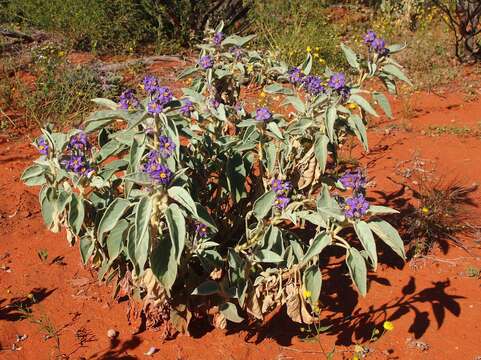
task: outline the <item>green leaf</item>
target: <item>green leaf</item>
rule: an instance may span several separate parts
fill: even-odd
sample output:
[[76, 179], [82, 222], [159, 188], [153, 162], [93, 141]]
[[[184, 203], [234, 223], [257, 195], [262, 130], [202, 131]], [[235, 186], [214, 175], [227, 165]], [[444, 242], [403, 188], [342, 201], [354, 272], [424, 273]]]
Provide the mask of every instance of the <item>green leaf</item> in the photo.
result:
[[312, 69], [312, 57], [310, 53], [308, 53], [304, 62], [300, 66], [300, 68], [305, 75], [309, 75]]
[[255, 252], [256, 261], [258, 262], [267, 263], [278, 263], [283, 261], [283, 257], [274, 252], [270, 250], [264, 249], [262, 249]]
[[255, 35], [242, 36], [236, 35], [230, 35], [223, 40], [221, 44], [222, 46], [229, 45], [234, 45], [240, 47], [244, 46], [245, 44], [257, 36]]
[[371, 259], [374, 271], [376, 270], [378, 261], [377, 256], [377, 251], [375, 242], [374, 237], [370, 228], [366, 222], [362, 221], [357, 221], [359, 222], [354, 223], [354, 228], [357, 235], [363, 247], [366, 251], [370, 259]]
[[147, 260], [149, 254], [150, 242], [150, 222], [153, 204], [152, 203], [152, 198], [148, 196], [143, 196], [140, 200], [135, 207], [134, 211], [135, 213], [135, 257], [140, 271], [142, 271]]
[[84, 130], [87, 133], [93, 132], [100, 129], [105, 127], [111, 124], [115, 119], [122, 118], [127, 111], [123, 110], [101, 110], [103, 111], [98, 111], [94, 113], [86, 120], [86, 124]]
[[212, 295], [218, 293], [220, 290], [218, 283], [212, 280], [208, 280], [201, 283], [197, 288], [196, 287], [192, 293], [192, 295], [198, 295], [203, 296]]
[[405, 43], [403, 44], [394, 44], [387, 46], [387, 50], [388, 49], [390, 54], [394, 54], [401, 51], [406, 48], [407, 44]]
[[306, 253], [302, 259], [302, 263], [306, 263], [312, 259], [315, 256], [319, 255], [325, 247], [331, 245], [332, 241], [332, 239], [329, 233], [325, 232], [322, 232], [317, 235], [316, 236], [313, 241]]
[[171, 240], [170, 237], [164, 236], [158, 242], [157, 246], [153, 249], [150, 260], [152, 271], [167, 291], [169, 292], [175, 282], [177, 275], [177, 265], [175, 249]]
[[391, 214], [399, 214], [399, 211], [396, 210], [389, 207], [384, 206], [370, 205], [368, 209], [368, 214], [372, 215]]
[[84, 210], [83, 199], [78, 195], [72, 192], [72, 195], [69, 207], [69, 213], [68, 217], [69, 225], [71, 229], [75, 234], [79, 235], [81, 230], [82, 225], [84, 221], [84, 217], [85, 215]]
[[349, 271], [351, 277], [353, 282], [363, 297], [367, 294], [367, 269], [364, 258], [356, 248], [352, 247], [347, 250], [346, 259], [346, 263], [348, 267]]
[[91, 239], [90, 236], [86, 235], [87, 236], [83, 236], [80, 240], [80, 250], [82, 261], [84, 265], [87, 264], [87, 263], [93, 252], [94, 247]]
[[303, 278], [303, 283], [305, 290], [309, 291], [311, 295], [307, 299], [310, 303], [314, 305], [318, 303], [319, 298], [321, 290], [322, 282], [322, 276], [318, 265], [314, 264], [309, 267], [304, 271]]
[[28, 186], [35, 186], [44, 184], [46, 181], [44, 173], [45, 173], [45, 168], [39, 165], [35, 164], [26, 169], [23, 173], [20, 179]]
[[368, 146], [368, 140], [366, 128], [361, 118], [356, 114], [351, 114], [349, 118], [348, 119], [348, 123], [350, 127], [354, 132], [363, 146], [366, 151], [368, 151], [369, 147]]
[[130, 202], [124, 199], [120, 198], [116, 198], [109, 206], [105, 211], [100, 221], [97, 232], [97, 240], [103, 245], [103, 237], [106, 232], [112, 230], [119, 220], [130, 206]]
[[374, 233], [382, 240], [397, 254], [403, 259], [406, 259], [403, 241], [399, 235], [396, 229], [387, 222], [383, 220], [373, 220], [368, 223], [369, 226]]
[[183, 79], [184, 78], [188, 76], [193, 74], [199, 70], [199, 68], [195, 66], [193, 67], [189, 67], [180, 72], [178, 76], [177, 75], [177, 80]]
[[386, 64], [382, 69], [383, 72], [388, 74], [394, 76], [400, 80], [405, 82], [411, 86], [413, 86], [412, 82], [405, 75], [400, 68], [392, 64]]
[[118, 103], [115, 102], [109, 99], [103, 98], [93, 98], [95, 99], [90, 100], [98, 105], [102, 106], [111, 110], [115, 110], [119, 107]]
[[300, 113], [304, 113], [306, 112], [306, 108], [304, 102], [297, 96], [289, 96], [283, 101], [282, 105], [292, 104], [296, 110]]
[[393, 118], [392, 110], [389, 101], [386, 96], [382, 93], [378, 92], [373, 92], [373, 96], [375, 100], [379, 105], [382, 109], [388, 118], [391, 119]]
[[278, 139], [283, 140], [284, 138], [284, 137], [279, 127], [275, 122], [272, 121], [267, 123], [267, 129], [271, 131]]
[[377, 117], [379, 116], [370, 103], [361, 96], [357, 94], [352, 94], [349, 99], [349, 102], [352, 102], [357, 104], [364, 110], [370, 114]]
[[357, 70], [361, 69], [360, 68], [359, 61], [358, 63], [357, 56], [351, 48], [342, 43], [341, 44], [341, 48], [344, 53], [346, 59], [351, 66]]
[[185, 220], [183, 215], [179, 207], [175, 204], [170, 204], [168, 208], [166, 209], [165, 214], [172, 243], [173, 242], [177, 263], [180, 264], [180, 259], [184, 248], [186, 235], [186, 229]]
[[220, 312], [224, 315], [226, 319], [233, 322], [238, 323], [242, 322], [244, 319], [238, 315], [238, 313], [237, 309], [235, 305], [229, 302], [228, 302], [221, 304], [219, 307]]
[[218, 230], [216, 226], [215, 222], [210, 215], [207, 209], [200, 204], [196, 203], [197, 216], [195, 216], [195, 219], [199, 221], [208, 226], [215, 232], [219, 231]]
[[128, 221], [122, 218], [117, 224], [111, 231], [108, 236], [106, 241], [109, 258], [109, 262], [111, 263], [117, 258], [121, 251], [123, 244], [126, 243], [128, 233], [129, 225]]
[[262, 219], [269, 213], [272, 208], [273, 207], [276, 196], [275, 192], [272, 191], [268, 191], [270, 192], [265, 193], [255, 201], [253, 208], [253, 212], [257, 219], [261, 220]]
[[337, 111], [335, 107], [336, 106], [331, 106], [327, 109], [326, 114], [326, 126], [327, 134], [331, 142], [334, 142], [335, 130], [334, 128], [336, 119], [337, 119]]
[[293, 95], [293, 93], [292, 89], [285, 87], [277, 83], [273, 83], [264, 87], [263, 91], [269, 94], [278, 94], [289, 95]]
[[188, 211], [193, 215], [196, 216], [198, 215], [196, 205], [194, 201], [188, 191], [181, 187], [177, 186], [173, 186], [168, 189], [168, 194], [170, 198], [171, 198], [180, 204]]
[[317, 160], [320, 166], [322, 173], [324, 173], [327, 164], [328, 154], [328, 150], [329, 138], [323, 134], [319, 135], [321, 136], [318, 136], [314, 145], [314, 152]]

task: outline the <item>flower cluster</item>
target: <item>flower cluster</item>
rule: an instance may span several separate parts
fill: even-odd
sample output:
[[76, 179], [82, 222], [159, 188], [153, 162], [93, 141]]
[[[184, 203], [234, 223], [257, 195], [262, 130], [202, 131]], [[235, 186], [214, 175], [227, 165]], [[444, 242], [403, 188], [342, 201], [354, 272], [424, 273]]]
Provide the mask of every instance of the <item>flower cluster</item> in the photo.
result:
[[48, 143], [44, 137], [40, 137], [37, 141], [36, 146], [40, 154], [44, 155], [48, 155], [49, 147]]
[[120, 95], [119, 108], [125, 110], [130, 110], [138, 108], [140, 103], [135, 94], [134, 90], [130, 89], [127, 89]]
[[155, 150], [151, 150], [147, 155], [147, 162], [144, 163], [142, 167], [142, 171], [150, 176], [151, 179], [161, 184], [165, 185], [169, 184], [172, 177], [172, 173], [170, 169], [166, 166], [161, 163], [161, 158], [162, 156], [159, 151]]
[[88, 152], [91, 148], [91, 145], [86, 134], [83, 132], [79, 132], [71, 137], [69, 142], [67, 145], [67, 149], [69, 152], [65, 158], [60, 162], [64, 167], [66, 171], [74, 173], [79, 176], [85, 176], [89, 177], [93, 174], [94, 170], [91, 166], [89, 160]]
[[342, 73], [334, 73], [330, 78], [328, 82], [328, 86], [335, 91], [346, 101], [350, 94], [350, 88], [347, 86], [346, 81], [345, 75]]
[[167, 104], [172, 101], [174, 97], [172, 91], [168, 87], [164, 86], [160, 86], [158, 79], [152, 76], [146, 76], [143, 81], [143, 87], [146, 92], [149, 93], [151, 100], [148, 104], [147, 109], [150, 114], [158, 114], [162, 112]]
[[205, 55], [201, 57], [199, 61], [199, 65], [205, 70], [209, 69], [213, 67], [213, 60], [211, 56], [209, 55]]
[[369, 208], [369, 202], [365, 199], [364, 195], [366, 182], [366, 179], [359, 168], [355, 171], [347, 171], [339, 178], [339, 182], [346, 188], [352, 189], [354, 195], [344, 200], [344, 214], [349, 218], [360, 218], [366, 214]]
[[381, 56], [385, 56], [389, 54], [389, 50], [386, 47], [385, 41], [381, 38], [377, 36], [377, 35], [374, 31], [370, 30], [364, 35], [364, 42], [369, 46], [369, 50], [375, 52]]
[[273, 179], [271, 182], [271, 188], [276, 194], [276, 198], [274, 202], [274, 204], [278, 209], [282, 210], [287, 207], [287, 206], [290, 202], [290, 198], [288, 196], [289, 193], [292, 189], [292, 184], [288, 181], [283, 181], [279, 179]]
[[261, 107], [256, 110], [256, 114], [255, 118], [256, 120], [261, 122], [265, 122], [269, 121], [272, 117], [272, 113], [265, 107]]
[[295, 85], [299, 85], [302, 81], [305, 75], [304, 74], [298, 67], [292, 67], [288, 72], [289, 78], [289, 82]]
[[308, 75], [310, 76], [305, 76], [302, 81], [304, 87], [307, 93], [311, 95], [315, 96], [326, 91], [322, 84], [322, 80], [320, 77], [312, 75]]

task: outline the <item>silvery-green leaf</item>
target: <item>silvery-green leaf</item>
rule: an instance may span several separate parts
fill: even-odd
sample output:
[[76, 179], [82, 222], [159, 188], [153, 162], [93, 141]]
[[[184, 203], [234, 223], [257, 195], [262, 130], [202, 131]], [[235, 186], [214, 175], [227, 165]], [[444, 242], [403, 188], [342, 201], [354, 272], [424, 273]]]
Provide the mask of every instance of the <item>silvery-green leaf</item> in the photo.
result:
[[270, 142], [270, 143], [265, 144], [263, 148], [265, 154], [265, 158], [267, 163], [267, 169], [268, 169], [270, 173], [272, 173], [275, 167], [276, 163], [276, 148], [275, 144], [274, 144]]
[[135, 207], [134, 211], [135, 213], [135, 254], [136, 260], [140, 270], [142, 271], [149, 254], [150, 242], [150, 222], [153, 205], [152, 202], [152, 198], [148, 196], [143, 196], [140, 200]]
[[292, 89], [285, 87], [280, 84], [276, 83], [274, 83], [264, 87], [264, 92], [271, 94], [276, 94], [293, 95], [293, 93]]
[[186, 235], [186, 226], [184, 217], [179, 207], [175, 204], [170, 204], [165, 213], [166, 218], [170, 236], [172, 242], [173, 242], [177, 263], [180, 264], [180, 259], [184, 248]]
[[387, 65], [383, 66], [382, 71], [390, 75], [394, 76], [400, 80], [401, 80], [412, 86], [414, 85], [412, 83], [405, 75], [400, 68], [392, 64], [385, 64]]
[[321, 168], [322, 174], [323, 172], [324, 174], [327, 163], [328, 154], [328, 150], [329, 138], [323, 134], [322, 134], [318, 136], [314, 145], [314, 152], [317, 160]]
[[235, 305], [229, 302], [228, 302], [221, 304], [219, 307], [220, 312], [224, 315], [227, 320], [237, 323], [243, 322], [243, 318], [238, 315], [237, 309]]
[[346, 263], [348, 267], [351, 278], [356, 287], [359, 291], [362, 296], [365, 296], [367, 293], [367, 269], [364, 258], [356, 248], [351, 247], [347, 250], [346, 257]]
[[364, 124], [362, 119], [356, 114], [351, 114], [349, 118], [348, 119], [348, 123], [350, 127], [354, 132], [363, 146], [366, 151], [369, 149], [367, 133], [366, 128]]
[[75, 193], [72, 193], [71, 202], [70, 200], [68, 219], [70, 228], [76, 235], [80, 235], [81, 228], [84, 221], [84, 214], [85, 210], [84, 209], [83, 200], [80, 196]]
[[196, 205], [194, 201], [188, 191], [183, 188], [179, 186], [173, 186], [168, 189], [168, 194], [170, 198], [171, 198], [180, 204], [188, 211], [193, 215], [195, 216], [199, 215], [197, 213]]
[[402, 44], [394, 44], [387, 46], [387, 50], [388, 49], [390, 54], [394, 54], [401, 51], [406, 48], [406, 43]]
[[125, 219], [121, 219], [117, 224], [110, 232], [106, 240], [107, 247], [109, 259], [110, 263], [111, 263], [117, 258], [121, 251], [123, 244], [126, 243], [129, 227], [129, 223]]
[[23, 173], [20, 179], [28, 186], [35, 186], [44, 184], [46, 181], [45, 175], [44, 174], [46, 169], [43, 167], [39, 165], [33, 165], [29, 167], [23, 172]]
[[342, 43], [341, 44], [341, 48], [343, 51], [346, 58], [346, 59], [351, 66], [357, 70], [361, 69], [360, 68], [359, 61], [358, 63], [357, 57], [353, 50], [349, 47]]
[[379, 116], [370, 103], [361, 96], [356, 94], [352, 94], [349, 99], [349, 102], [352, 102], [357, 104], [358, 105], [367, 112], [372, 115], [377, 117]]
[[312, 57], [310, 53], [308, 53], [304, 62], [300, 66], [301, 71], [306, 75], [309, 75], [312, 69]]
[[260, 220], [264, 218], [270, 211], [274, 205], [274, 203], [276, 196], [275, 192], [272, 191], [268, 191], [270, 192], [265, 193], [255, 201], [253, 208], [254, 216], [255, 214], [256, 218]]
[[393, 118], [392, 110], [389, 101], [386, 96], [382, 93], [378, 92], [373, 92], [373, 96], [375, 100], [383, 110], [387, 117], [391, 119]]
[[192, 66], [194, 67], [189, 67], [180, 72], [178, 76], [177, 75], [177, 80], [180, 80], [191, 75], [199, 70], [200, 69], [196, 66]]
[[79, 245], [82, 261], [84, 265], [85, 265], [88, 261], [92, 254], [94, 248], [92, 240], [91, 240], [90, 236], [86, 235], [80, 239], [80, 247]]
[[310, 266], [304, 271], [303, 276], [303, 283], [305, 290], [309, 291], [310, 296], [306, 299], [312, 304], [317, 305], [319, 298], [321, 290], [322, 282], [322, 276], [318, 265], [315, 264]]
[[329, 234], [325, 232], [321, 232], [315, 237], [306, 253], [302, 259], [302, 261], [304, 264], [311, 260], [313, 257], [319, 255], [325, 247], [329, 246], [332, 242], [332, 238], [331, 238], [330, 234]]
[[255, 252], [255, 259], [257, 262], [268, 263], [278, 263], [283, 261], [283, 257], [272, 251], [270, 250], [262, 249]]
[[362, 221], [357, 221], [359, 222], [354, 223], [354, 228], [357, 235], [363, 247], [366, 251], [368, 255], [372, 262], [373, 270], [376, 271], [378, 259], [377, 255], [377, 251], [375, 242], [374, 237], [370, 228], [366, 222]]
[[206, 208], [197, 202], [196, 205], [197, 216], [194, 216], [196, 220], [197, 220], [208, 226], [212, 231], [217, 232], [218, 230], [214, 220], [213, 219]]
[[169, 236], [162, 236], [159, 240], [155, 248], [153, 249], [150, 260], [151, 270], [165, 288], [169, 293], [176, 279], [178, 270], [177, 265], [175, 249], [173, 244]]
[[223, 40], [221, 44], [222, 46], [229, 45], [234, 45], [240, 47], [244, 46], [245, 44], [257, 36], [255, 35], [242, 36], [236, 35], [230, 35]]
[[368, 210], [368, 214], [374, 215], [389, 214], [397, 214], [400, 212], [396, 210], [389, 207], [384, 206], [370, 205]]
[[95, 98], [91, 100], [98, 105], [102, 106], [111, 110], [115, 110], [119, 107], [118, 103], [115, 102], [109, 99], [103, 98]]
[[305, 105], [301, 99], [297, 96], [288, 96], [286, 98], [281, 105], [285, 105], [292, 104], [296, 110], [300, 113], [305, 113], [306, 111]]
[[272, 121], [267, 124], [267, 129], [271, 131], [278, 139], [283, 140], [284, 138], [284, 137], [279, 127], [275, 122]]
[[397, 254], [403, 259], [406, 259], [405, 255], [404, 244], [396, 229], [387, 222], [383, 220], [373, 220], [368, 223], [369, 226], [374, 233], [390, 247]]
[[130, 202], [124, 199], [120, 198], [116, 198], [109, 206], [105, 211], [100, 221], [97, 232], [97, 240], [103, 245], [103, 237], [105, 233], [113, 229], [119, 220], [130, 206]]
[[334, 125], [335, 127], [335, 122], [337, 118], [337, 112], [335, 106], [331, 106], [327, 109], [326, 113], [326, 117], [325, 122], [326, 120], [326, 126], [327, 134], [331, 142], [335, 141], [334, 140], [335, 132]]

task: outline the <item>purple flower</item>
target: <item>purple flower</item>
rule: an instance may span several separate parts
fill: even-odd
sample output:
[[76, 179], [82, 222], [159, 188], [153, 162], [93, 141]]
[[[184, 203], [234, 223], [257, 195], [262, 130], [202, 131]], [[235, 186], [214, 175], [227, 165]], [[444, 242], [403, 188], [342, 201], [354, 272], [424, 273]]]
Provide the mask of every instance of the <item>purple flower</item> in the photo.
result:
[[89, 163], [85, 156], [81, 155], [72, 155], [61, 162], [64, 167], [66, 171], [72, 172], [80, 176], [84, 175], [89, 176], [93, 173], [93, 169], [91, 168]]
[[209, 102], [211, 106], [215, 109], [217, 109], [220, 105], [221, 104], [220, 101], [214, 98], [211, 98]]
[[157, 93], [156, 91], [155, 99], [165, 105], [166, 104], [171, 101], [173, 100], [173, 94], [171, 90], [167, 87], [166, 86], [162, 86], [157, 88]]
[[170, 137], [162, 135], [159, 138], [159, 153], [162, 158], [166, 158], [170, 157], [175, 150], [176, 149], [176, 145], [175, 144]]
[[144, 90], [150, 94], [151, 94], [155, 93], [159, 85], [159, 79], [151, 75], [147, 75], [143, 80], [143, 86]]
[[380, 38], [376, 38], [371, 44], [371, 48], [377, 53], [382, 56], [385, 55], [386, 55], [390, 52], [389, 51], [385, 46], [385, 42], [384, 40]]
[[320, 93], [324, 92], [325, 90], [324, 86], [322, 86], [322, 79], [316, 76], [310, 75], [303, 78], [302, 82], [307, 93], [314, 96], [318, 95]]
[[48, 155], [49, 147], [48, 143], [44, 137], [40, 137], [37, 141], [36, 146], [40, 154], [44, 155]]
[[346, 217], [351, 218], [360, 218], [366, 214], [369, 208], [369, 204], [362, 194], [357, 195], [346, 199], [344, 205], [344, 213]]
[[305, 75], [302, 72], [299, 68], [295, 67], [292, 67], [288, 72], [289, 78], [289, 82], [296, 85], [300, 83], [303, 79]]
[[180, 109], [180, 113], [185, 116], [188, 117], [190, 117], [192, 112], [194, 111], [194, 107], [193, 103], [189, 99], [185, 99]]
[[151, 177], [151, 179], [162, 184], [167, 185], [171, 181], [172, 173], [170, 169], [164, 165], [160, 163], [160, 152], [155, 150], [151, 150], [147, 156], [147, 162], [142, 165], [142, 170]]
[[256, 110], [256, 115], [255, 117], [257, 121], [262, 121], [266, 122], [272, 118], [272, 113], [265, 107], [261, 107]]
[[162, 112], [165, 104], [158, 100], [159, 99], [154, 99], [148, 103], [148, 105], [147, 109], [150, 114], [158, 114]]
[[283, 181], [279, 179], [273, 179], [271, 182], [271, 187], [274, 192], [278, 195], [287, 195], [292, 188], [292, 184], [288, 181]]
[[213, 37], [213, 43], [217, 46], [219, 46], [224, 38], [224, 34], [221, 32], [216, 32]]
[[135, 93], [132, 89], [127, 89], [129, 90], [125, 90], [120, 96], [120, 98], [119, 105], [120, 109], [126, 110], [138, 108], [139, 104], [140, 104], [138, 99], [136, 98]]
[[206, 225], [202, 223], [198, 223], [195, 230], [198, 235], [202, 238], [203, 238], [207, 237], [208, 233], [208, 229]]
[[366, 184], [366, 180], [362, 173], [360, 168], [359, 168], [355, 171], [349, 171], [345, 172], [341, 178], [339, 178], [340, 183], [346, 188], [350, 188], [354, 190], [359, 190], [363, 188]]
[[285, 196], [279, 196], [275, 199], [274, 204], [277, 208], [281, 210], [285, 209], [290, 202], [290, 198], [289, 198]]
[[70, 150], [77, 150], [82, 153], [87, 150], [91, 149], [91, 144], [90, 144], [87, 136], [84, 132], [80, 132], [75, 135], [71, 137], [68, 146], [67, 144], [67, 149]]
[[236, 60], [240, 59], [244, 52], [243, 49], [237, 46], [234, 46], [230, 48], [229, 51], [236, 59]]
[[205, 70], [209, 69], [213, 67], [213, 60], [211, 56], [209, 55], [205, 55], [201, 57], [199, 61], [199, 65]]
[[334, 73], [330, 78], [328, 83], [329, 87], [330, 87], [335, 90], [340, 90], [345, 87], [346, 83], [345, 76], [343, 73]]
[[377, 38], [377, 36], [375, 32], [371, 30], [367, 30], [369, 31], [364, 35], [364, 43], [371, 45], [373, 41]]

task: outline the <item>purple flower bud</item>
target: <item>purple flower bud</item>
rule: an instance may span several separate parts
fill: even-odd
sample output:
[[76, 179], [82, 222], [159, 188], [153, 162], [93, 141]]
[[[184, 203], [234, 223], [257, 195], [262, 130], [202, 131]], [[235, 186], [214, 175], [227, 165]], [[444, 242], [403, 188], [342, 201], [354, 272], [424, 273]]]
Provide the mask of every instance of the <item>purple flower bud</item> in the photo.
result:
[[223, 40], [224, 38], [224, 34], [221, 32], [216, 32], [213, 37], [213, 43], [217, 46], [219, 46]]
[[292, 188], [292, 184], [288, 181], [283, 181], [279, 179], [273, 179], [271, 182], [271, 187], [274, 192], [278, 195], [287, 195], [290, 191]]
[[49, 149], [50, 148], [48, 144], [48, 143], [44, 137], [40, 137], [37, 141], [36, 146], [40, 154], [44, 155], [48, 155]]
[[335, 90], [340, 90], [345, 87], [346, 83], [345, 76], [343, 73], [334, 73], [330, 78], [328, 84], [328, 86]]
[[151, 94], [155, 93], [159, 85], [159, 79], [151, 75], [147, 75], [143, 80], [143, 86], [144, 90], [150, 94]]
[[75, 135], [71, 137], [67, 147], [68, 150], [74, 150], [78, 151], [82, 153], [90, 149], [91, 148], [91, 144], [90, 144], [87, 136], [84, 132], [80, 132]]
[[385, 46], [385, 42], [384, 40], [380, 38], [376, 38], [371, 44], [371, 46], [372, 50], [373, 50], [380, 55], [383, 56], [387, 55], [389, 52], [389, 51]]
[[164, 109], [164, 103], [156, 99], [154, 99], [148, 103], [148, 105], [147, 109], [150, 114], [157, 114], [161, 113]]
[[126, 90], [120, 95], [119, 108], [125, 110], [135, 109], [139, 107], [140, 102], [139, 101], [135, 95], [135, 92], [131, 89], [127, 89], [129, 90]]
[[168, 87], [164, 86], [160, 86], [162, 87], [158, 87], [155, 95], [155, 99], [164, 105], [173, 100], [173, 94], [171, 90]]
[[167, 158], [171, 156], [174, 151], [175, 151], [176, 147], [175, 143], [173, 142], [171, 138], [163, 135], [162, 134], [159, 138], [159, 153], [162, 158]]
[[364, 43], [371, 45], [373, 41], [377, 38], [377, 36], [375, 32], [371, 30], [369, 30], [364, 36]]
[[315, 96], [325, 91], [324, 85], [323, 87], [322, 84], [322, 79], [316, 76], [310, 75], [303, 78], [302, 83], [307, 93], [311, 95]]
[[209, 102], [211, 106], [215, 109], [217, 109], [220, 105], [221, 104], [220, 101], [214, 98], [211, 98]]
[[213, 67], [213, 60], [211, 56], [209, 55], [205, 55], [201, 57], [199, 61], [199, 65], [205, 70], [209, 69]]
[[256, 117], [255, 117], [257, 121], [261, 121], [265, 122], [269, 121], [272, 117], [272, 113], [265, 107], [261, 107], [256, 110]]
[[172, 176], [172, 173], [170, 169], [164, 165], [160, 163], [160, 156], [161, 158], [160, 152], [155, 150], [151, 150], [147, 156], [147, 162], [143, 164], [142, 168], [143, 172], [144, 172], [150, 176], [152, 180], [165, 185], [169, 184]]
[[360, 218], [366, 214], [369, 208], [369, 203], [362, 194], [357, 195], [346, 199], [344, 205], [344, 213], [346, 217], [351, 218]]

